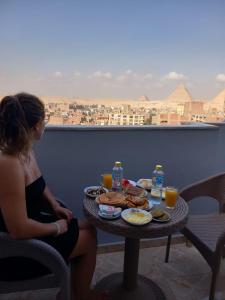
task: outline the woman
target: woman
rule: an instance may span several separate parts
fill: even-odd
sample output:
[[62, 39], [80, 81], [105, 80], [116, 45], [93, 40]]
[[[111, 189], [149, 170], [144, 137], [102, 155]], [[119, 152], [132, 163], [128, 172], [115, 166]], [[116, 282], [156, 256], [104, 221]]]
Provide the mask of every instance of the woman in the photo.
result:
[[[32, 148], [34, 141], [39, 140], [44, 132], [45, 124], [45, 112], [44, 105], [37, 97], [25, 93], [21, 93], [14, 96], [7, 96], [3, 98], [0, 104], [0, 219], [0, 231], [7, 231], [13, 239], [22, 239], [37, 238], [49, 244], [59, 251], [66, 261], [71, 261], [72, 265], [72, 287], [75, 299], [105, 299], [106, 295], [104, 293], [98, 294], [90, 289], [91, 281], [95, 267], [96, 259], [96, 234], [95, 230], [88, 222], [82, 221], [78, 221], [73, 216], [72, 212], [66, 208], [61, 207], [45, 183], [37, 164]], [[5, 269], [4, 275], [9, 280], [23, 279], [40, 275], [46, 273], [46, 268], [35, 262], [28, 259], [16, 258], [10, 258], [3, 261], [1, 267]], [[43, 203], [49, 203], [54, 213], [47, 215], [41, 213]], [[7, 270], [14, 269], [7, 276]], [[19, 272], [22, 267], [23, 273]]]

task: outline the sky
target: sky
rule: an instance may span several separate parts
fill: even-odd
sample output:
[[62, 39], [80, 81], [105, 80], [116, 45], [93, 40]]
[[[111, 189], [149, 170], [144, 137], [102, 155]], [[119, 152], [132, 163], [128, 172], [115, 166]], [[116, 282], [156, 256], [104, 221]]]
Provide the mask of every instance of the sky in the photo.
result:
[[91, 98], [119, 98], [138, 99], [141, 95], [145, 95], [150, 99], [165, 99], [179, 83], [184, 83], [194, 98], [199, 99], [211, 99], [220, 91], [225, 88], [225, 0], [102, 0], [0, 0], [0, 94], [5, 94], [23, 91], [45, 96], [57, 96]]

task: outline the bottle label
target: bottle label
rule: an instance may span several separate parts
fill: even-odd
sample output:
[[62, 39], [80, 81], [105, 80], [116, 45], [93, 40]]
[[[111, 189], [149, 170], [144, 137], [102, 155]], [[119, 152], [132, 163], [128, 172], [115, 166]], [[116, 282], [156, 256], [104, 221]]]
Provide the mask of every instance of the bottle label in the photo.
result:
[[117, 170], [113, 172], [112, 177], [113, 181], [113, 185], [112, 186], [114, 190], [122, 190], [122, 176], [123, 178], [122, 172], [121, 170]]
[[161, 187], [163, 186], [163, 178], [164, 180], [163, 176], [159, 175], [157, 176], [156, 177], [156, 186]]

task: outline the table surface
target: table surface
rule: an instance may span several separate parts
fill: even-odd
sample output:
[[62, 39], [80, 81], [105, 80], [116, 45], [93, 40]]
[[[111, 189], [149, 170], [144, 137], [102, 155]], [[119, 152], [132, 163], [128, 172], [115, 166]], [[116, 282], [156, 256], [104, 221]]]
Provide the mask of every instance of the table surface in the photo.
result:
[[84, 211], [86, 216], [91, 223], [97, 227], [105, 231], [110, 233], [127, 237], [140, 239], [143, 238], [155, 238], [172, 234], [176, 232], [184, 227], [186, 223], [188, 215], [188, 207], [187, 203], [183, 199], [179, 196], [175, 209], [165, 209], [171, 216], [171, 220], [167, 222], [160, 223], [152, 220], [150, 223], [141, 226], [131, 225], [127, 223], [121, 218], [113, 220], [107, 220], [102, 218], [98, 216], [98, 204], [92, 199], [88, 197], [85, 197], [83, 204]]

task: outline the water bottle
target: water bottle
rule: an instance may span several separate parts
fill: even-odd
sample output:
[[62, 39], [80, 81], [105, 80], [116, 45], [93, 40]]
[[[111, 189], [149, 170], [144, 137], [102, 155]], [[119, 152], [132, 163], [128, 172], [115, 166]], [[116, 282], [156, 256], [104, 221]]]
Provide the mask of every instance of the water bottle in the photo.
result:
[[123, 173], [123, 169], [121, 165], [121, 162], [117, 161], [116, 163], [115, 161], [115, 166], [113, 167], [112, 174], [112, 189], [115, 191], [122, 191], [122, 185]]
[[159, 205], [161, 204], [162, 196], [162, 189], [164, 181], [164, 173], [161, 165], [156, 165], [154, 172], [153, 170], [152, 180], [151, 197], [151, 199], [155, 205]]

